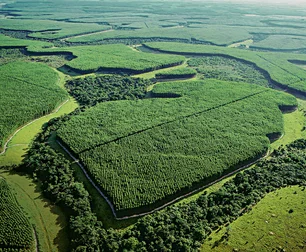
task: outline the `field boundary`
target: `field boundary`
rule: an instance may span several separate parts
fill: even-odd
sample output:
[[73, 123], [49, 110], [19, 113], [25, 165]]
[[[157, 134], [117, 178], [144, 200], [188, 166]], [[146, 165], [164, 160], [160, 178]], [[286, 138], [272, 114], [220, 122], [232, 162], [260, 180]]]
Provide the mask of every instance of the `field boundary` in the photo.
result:
[[64, 106], [69, 100], [68, 98], [67, 100], [60, 104], [55, 110], [50, 113], [43, 116], [35, 119], [32, 121], [31, 121], [18, 129], [13, 133], [5, 143], [3, 147], [3, 151], [1, 153], [0, 151], [0, 156], [4, 154], [5, 154], [6, 150], [7, 150], [8, 146], [9, 143], [16, 134], [23, 129], [32, 124], [38, 120], [46, 117], [53, 114], [58, 112], [62, 106]]
[[[92, 186], [94, 187], [101, 197], [103, 197], [106, 202], [109, 206], [115, 219], [118, 220], [125, 220], [133, 218], [140, 217], [153, 213], [162, 209], [182, 199], [200, 191], [228, 177], [233, 175], [242, 170], [254, 164], [260, 160], [270, 155], [269, 149], [264, 153], [262, 153], [239, 164], [228, 169], [228, 171], [224, 171], [225, 175], [215, 179], [212, 176], [213, 181], [207, 181], [206, 184], [198, 187], [188, 192], [182, 194], [178, 193], [178, 196], [163, 204], [154, 208], [154, 206], [148, 206], [152, 209], [142, 212], [139, 208], [139, 213], [136, 214], [126, 215], [115, 210], [115, 205], [111, 202], [110, 197], [106, 195], [100, 187], [91, 176], [80, 159], [78, 155], [73, 152], [59, 137], [56, 141], [59, 145], [81, 169], [83, 173]], [[226, 104], [222, 104], [214, 107], [208, 110], [216, 109], [225, 105], [237, 102], [244, 99], [269, 91], [270, 90], [265, 90], [258, 92], [236, 100], [230, 102]], [[195, 113], [196, 114], [205, 113], [207, 110]], [[277, 137], [278, 139], [284, 135], [280, 134]], [[183, 118], [179, 118], [172, 121], [175, 121]], [[99, 146], [92, 147], [90, 150], [95, 148]], [[194, 115], [194, 114], [186, 116], [189, 117]], [[123, 216], [119, 218], [118, 214]], [[137, 132], [132, 134], [132, 135], [137, 134]], [[111, 141], [112, 142], [118, 140], [118, 139]], [[203, 182], [198, 183], [205, 183], [205, 181], [201, 181]], [[171, 123], [167, 122], [163, 124]], [[143, 131], [148, 130], [147, 128]], [[128, 137], [127, 135], [123, 137]], [[160, 126], [158, 125], [153, 127]], [[236, 169], [234, 168], [239, 167]]]
[[75, 162], [82, 170], [84, 174], [93, 187], [95, 188], [100, 195], [106, 201], [110, 208], [115, 219], [121, 221], [119, 220], [124, 220], [141, 217], [145, 216], [149, 214], [152, 214], [176, 202], [194, 194], [219, 182], [226, 178], [227, 178], [253, 165], [259, 161], [266, 158], [272, 153], [268, 149], [265, 154], [262, 155], [258, 158], [253, 161], [249, 162], [248, 164], [244, 165], [239, 168], [234, 170], [211, 182], [205, 185], [191, 191], [180, 196], [179, 196], [163, 205], [155, 208], [153, 210], [137, 214], [122, 217], [118, 217], [113, 204], [112, 203], [108, 198], [94, 182], [89, 175], [85, 168], [77, 158], [73, 156], [73, 155], [60, 141], [56, 140], [56, 141], [61, 147]]
[[[224, 52], [220, 53], [216, 53], [194, 52], [188, 52], [170, 51], [151, 47], [145, 44], [142, 44], [143, 47], [149, 50], [153, 53], [161, 53], [178, 55], [194, 57], [212, 56], [216, 56], [223, 57], [231, 59], [235, 59], [244, 63], [251, 65], [257, 69], [255, 70], [257, 70], [264, 74], [264, 77], [268, 80], [271, 87], [277, 89], [277, 88], [282, 89], [282, 90], [295, 96], [299, 95], [305, 97], [302, 99], [305, 99], [306, 95], [306, 91], [299, 90], [292, 87], [292, 85], [296, 83], [291, 83], [287, 85], [281, 83], [273, 79], [270, 74], [267, 70], [260, 67], [254, 62], [243, 58], [239, 58], [238, 56], [233, 56]], [[298, 77], [293, 74], [273, 63], [275, 66], [289, 73], [293, 76]], [[264, 60], [270, 63], [272, 63], [264, 58], [261, 58]], [[258, 56], [260, 55], [255, 54]]]

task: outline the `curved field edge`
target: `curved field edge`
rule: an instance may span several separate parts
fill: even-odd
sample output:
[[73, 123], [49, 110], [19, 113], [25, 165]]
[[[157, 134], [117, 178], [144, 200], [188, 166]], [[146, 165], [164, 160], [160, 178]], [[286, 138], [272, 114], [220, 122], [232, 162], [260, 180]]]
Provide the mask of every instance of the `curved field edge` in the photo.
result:
[[[150, 210], [151, 209], [147, 207], [145, 208], [141, 207], [139, 208], [134, 208], [129, 211], [125, 211], [121, 210], [118, 215], [120, 217], [122, 217], [128, 215], [135, 214], [136, 212], [135, 213], [136, 209], [138, 214], [139, 213]], [[86, 151], [85, 156], [82, 153], [80, 157], [84, 161], [84, 157], [89, 154], [90, 153], [96, 152], [96, 150], [100, 150], [100, 147], [96, 148]], [[105, 150], [102, 152], [106, 154], [104, 155], [108, 155], [106, 149], [104, 148], [110, 148], [109, 144], [107, 143], [105, 147], [101, 146]], [[199, 185], [194, 185], [190, 188], [190, 187], [189, 186], [187, 191], [191, 192], [189, 191], [193, 190], [191, 188], [196, 188], [194, 187], [199, 188]], [[94, 179], [95, 183], [101, 185], [100, 184], [99, 182], [97, 183], [97, 178], [99, 180], [101, 179], [95, 176], [94, 175]], [[151, 210], [157, 207], [159, 207], [155, 204], [154, 204], [150, 207], [152, 208]], [[168, 196], [167, 198], [163, 203], [170, 201], [171, 201]], [[180, 190], [180, 194], [185, 194], [185, 192], [184, 190]], [[121, 140], [118, 141], [118, 143], [115, 139], [116, 144], [120, 144]], [[176, 195], [172, 197], [174, 198], [174, 199], [178, 197], [179, 195]], [[139, 134], [136, 134], [135, 137], [136, 140]], [[234, 170], [239, 167], [235, 167], [230, 170]], [[216, 179], [213, 175], [213, 177], [212, 181], [214, 181]], [[159, 203], [159, 205], [164, 205], [161, 203]], [[255, 159], [259, 158], [257, 157], [253, 158]], [[271, 92], [276, 92], [274, 91], [268, 91]], [[266, 99], [269, 97], [267, 96], [265, 99]], [[276, 134], [279, 136], [280, 136], [280, 134]], [[96, 171], [93, 173], [96, 174]], [[132, 148], [133, 144], [132, 146], [129, 146]], [[262, 153], [258, 155], [262, 155]], [[113, 149], [111, 148], [112, 149], [108, 151], [110, 151]], [[241, 164], [237, 165], [240, 166]], [[199, 183], [202, 184], [203, 186], [203, 183]], [[108, 192], [107, 195], [109, 196]], [[144, 135], [142, 134], [141, 134], [142, 136]], [[86, 164], [87, 162], [87, 161], [85, 162]], [[245, 161], [246, 163], [248, 162], [246, 161]], [[133, 138], [134, 140], [134, 135]]]
[[0, 249], [4, 249], [4, 251], [12, 249], [12, 250], [16, 249], [24, 251], [34, 251], [35, 245], [35, 237], [33, 228], [30, 223], [28, 219], [20, 206], [17, 202], [15, 197], [12, 192], [9, 186], [4, 178], [0, 176], [0, 205], [1, 209], [0, 216]]
[[[5, 177], [5, 178], [16, 193], [17, 200], [30, 217], [30, 222], [35, 227], [38, 243], [42, 251], [67, 251], [69, 247], [69, 242], [66, 229], [67, 221], [61, 209], [42, 197], [39, 186], [26, 176], [22, 174], [1, 170], [1, 176]], [[78, 106], [75, 100], [70, 97], [68, 102], [63, 104], [60, 108], [55, 110], [53, 113], [37, 119], [31, 124], [25, 127], [16, 134], [8, 144], [8, 148], [4, 154], [0, 156], [0, 166], [5, 166], [20, 165], [27, 152], [30, 145], [35, 137], [41, 130], [42, 126], [51, 119], [67, 114], [75, 110]], [[57, 85], [63, 89], [66, 77], [60, 72], [55, 70], [59, 75], [59, 79]]]
[[6, 170], [0, 170], [0, 176], [5, 179], [14, 193], [19, 205], [21, 206], [24, 212], [28, 217], [31, 224], [34, 227], [36, 235], [39, 251], [55, 252], [56, 251], [67, 251], [69, 247], [69, 242], [67, 230], [67, 225], [68, 221], [62, 210], [57, 206], [53, 204], [48, 200], [42, 197], [42, 193], [38, 184], [36, 183], [30, 178], [25, 175]]
[[304, 239], [306, 232], [305, 211], [306, 198], [305, 187], [295, 186], [280, 189], [268, 194], [255, 205], [251, 211], [240, 217], [229, 225], [218, 230], [212, 233], [201, 248], [201, 251], [231, 251], [235, 250], [262, 251], [270, 251], [274, 249], [278, 249], [282, 251], [304, 251], [306, 247]]
[[[67, 95], [68, 100], [64, 101], [59, 107], [55, 108], [55, 110], [49, 114], [33, 120], [25, 125], [15, 132], [11, 138], [7, 140], [7, 147], [0, 155], [0, 166], [8, 166], [17, 165], [21, 164], [22, 160], [35, 136], [41, 131], [42, 126], [46, 123], [51, 119], [67, 114], [75, 110], [78, 106], [77, 102], [71, 97]], [[54, 69], [53, 70], [58, 74], [57, 86], [64, 90], [65, 78], [66, 78], [64, 74]]]
[[193, 45], [182, 43], [173, 43], [153, 42], [151, 43], [145, 43], [144, 46], [155, 51], [188, 56], [220, 56], [229, 57], [244, 61], [249, 64], [253, 64], [259, 70], [264, 73], [267, 78], [272, 81], [273, 84], [295, 94], [299, 94], [306, 95], [306, 71], [289, 62], [292, 61], [306, 61], [306, 56], [301, 54], [278, 53], [266, 52], [257, 52], [244, 50], [233, 48], [225, 48], [213, 46], [199, 45]]
[[[27, 52], [37, 55], [68, 54], [76, 57], [66, 64], [65, 67], [78, 73], [85, 74], [95, 72], [102, 72], [104, 71], [109, 72], [133, 74], [137, 74], [152, 71], [158, 69], [165, 68], [173, 66], [180, 65], [185, 61], [185, 57], [176, 55], [152, 55], [152, 54], [135, 51], [131, 48], [122, 44], [114, 44], [110, 45], [86, 46], [76, 46], [57, 48], [45, 48], [31, 47], [27, 48]], [[100, 57], [96, 57], [98, 54]]]
[[0, 157], [0, 166], [8, 166], [17, 165], [21, 164], [23, 158], [26, 154], [29, 147], [32, 141], [35, 137], [41, 130], [41, 127], [50, 120], [54, 118], [59, 117], [65, 114], [68, 114], [76, 109], [78, 105], [74, 99], [70, 98], [62, 104], [55, 112], [39, 118], [24, 126], [15, 134], [13, 136], [8, 143], [5, 151]]
[[40, 63], [20, 62], [22, 61], [8, 63], [0, 67], [1, 79], [1, 121], [1, 139], [3, 151], [1, 154], [5, 153], [5, 148], [7, 144], [7, 139], [10, 139], [16, 130], [22, 125], [26, 124], [34, 119], [38, 118], [49, 113], [61, 104], [68, 96], [67, 92], [58, 86], [60, 79], [56, 71], [49, 67]]
[[[75, 175], [78, 180], [84, 184], [91, 196], [92, 202], [92, 207], [93, 211], [97, 214], [98, 219], [102, 221], [104, 226], [107, 228], [111, 228], [120, 229], [128, 227], [134, 224], [139, 218], [130, 218], [122, 220], [117, 220], [113, 214], [112, 210], [108, 204], [101, 196], [94, 186], [90, 182], [86, 177], [81, 169], [77, 163], [73, 161], [72, 166], [75, 171], [76, 171]], [[297, 110], [291, 113], [284, 113], [284, 136], [272, 143], [270, 152], [276, 149], [282, 145], [283, 146], [301, 138], [306, 138], [306, 132], [302, 130], [306, 123], [304, 115], [304, 110], [306, 110], [306, 101], [298, 99], [299, 106]], [[235, 175], [231, 175], [219, 182], [217, 182], [207, 188], [186, 197], [187, 198], [179, 199], [174, 205], [176, 206], [182, 204], [186, 204], [197, 199], [205, 193], [215, 192], [222, 187], [222, 185], [231, 179], [233, 179]], [[56, 141], [55, 134], [53, 134], [49, 141], [50, 145], [56, 150], [61, 153], [65, 155], [66, 158], [72, 161], [73, 160], [62, 148]], [[251, 168], [254, 166], [253, 164]]]

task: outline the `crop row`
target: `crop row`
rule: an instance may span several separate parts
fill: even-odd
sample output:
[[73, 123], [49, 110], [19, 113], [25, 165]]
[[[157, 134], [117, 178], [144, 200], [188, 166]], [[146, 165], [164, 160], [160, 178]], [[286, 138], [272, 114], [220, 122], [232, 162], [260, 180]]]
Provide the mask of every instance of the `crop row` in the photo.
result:
[[[77, 116], [72, 117], [65, 125], [59, 129], [58, 135], [76, 154], [83, 151], [127, 135], [141, 131], [155, 126], [170, 121], [224, 104], [264, 90], [264, 88], [258, 86], [241, 83], [226, 82], [213, 80], [208, 80], [204, 81], [172, 82], [155, 85], [151, 95], [154, 97], [166, 97], [159, 99], [148, 99], [132, 101], [128, 100], [118, 102], [114, 101], [99, 104], [89, 109]], [[179, 98], [166, 98], [174, 94]]]
[[[99, 110], [90, 109], [71, 119], [75, 123], [65, 125], [58, 133], [62, 140], [64, 132], [70, 134], [66, 143], [74, 150], [82, 150], [78, 155], [87, 168], [91, 176], [112, 200], [117, 211], [121, 211], [150, 205], [172, 196], [184, 190], [190, 190], [195, 187], [218, 177], [246, 161], [257, 158], [265, 153], [269, 144], [268, 134], [282, 132], [283, 128], [282, 114], [279, 108], [280, 105], [296, 106], [296, 101], [294, 97], [257, 86], [239, 83], [233, 83], [219, 82], [218, 91], [224, 90], [219, 96], [213, 96], [205, 82], [184, 82], [184, 89], [182, 83], [169, 83], [163, 88], [168, 90], [182, 88], [181, 93], [190, 91], [190, 97], [183, 103], [175, 103], [170, 101], [184, 100], [184, 96], [174, 99], [151, 99], [159, 101], [154, 107], [148, 98], [142, 103], [149, 102], [152, 116], [139, 113], [145, 106], [136, 107], [137, 101], [133, 101], [129, 104], [123, 101], [115, 102], [112, 110], [107, 109]], [[213, 108], [212, 104], [206, 103], [207, 110], [187, 116], [188, 112], [199, 112], [198, 108], [192, 106], [203, 103], [209, 95], [213, 97], [212, 103], [222, 96], [226, 100], [227, 96], [232, 98], [236, 91], [240, 99], [231, 103]], [[142, 127], [154, 124], [155, 126], [124, 137], [117, 137], [136, 130], [140, 122]], [[75, 117], [82, 127], [87, 124], [88, 134], [84, 135], [77, 132]], [[164, 114], [159, 112], [163, 105], [162, 101], [167, 101], [171, 104]], [[156, 125], [162, 114], [167, 123]], [[251, 96], [239, 96], [249, 89]], [[105, 121], [98, 125], [99, 117], [104, 118]], [[207, 93], [205, 97], [195, 96], [205, 93], [204, 87]], [[99, 139], [100, 144], [96, 144], [98, 136], [103, 136]], [[92, 120], [88, 120], [87, 113], [89, 113]], [[209, 81], [217, 85], [217, 81]], [[113, 140], [105, 143], [105, 139]], [[91, 147], [84, 150], [85, 145]], [[94, 117], [93, 110], [98, 117]], [[93, 123], [93, 118], [98, 121]], [[90, 128], [96, 130], [90, 132]], [[122, 112], [123, 107], [127, 108]]]
[[7, 183], [4, 179], [0, 178], [0, 241], [0, 248], [8, 248], [12, 247], [14, 249], [18, 248], [23, 250], [33, 248], [34, 242], [33, 228], [19, 206]]
[[205, 42], [208, 42], [219, 45], [225, 45], [250, 38], [251, 36], [246, 29], [242, 27], [238, 27], [209, 25], [206, 25], [199, 28], [178, 27], [174, 28], [146, 28], [134, 30], [116, 30], [109, 32], [97, 34], [93, 34], [81, 37], [68, 39], [68, 41], [73, 42], [90, 42], [101, 41], [107, 39], [127, 39], [144, 38], [149, 39], [149, 38], [172, 39], [179, 39], [188, 41], [192, 40], [197, 40]]
[[27, 47], [29, 46], [41, 48], [51, 47], [54, 44], [47, 42], [31, 40], [19, 39], [9, 37], [2, 34], [0, 34], [0, 39], [1, 43], [0, 47]]
[[[270, 133], [282, 132], [282, 115], [277, 105], [269, 95], [259, 95], [192, 117], [178, 120], [168, 124], [106, 144], [82, 153], [79, 155], [94, 179], [110, 196], [117, 210], [124, 210], [151, 205], [183, 190], [190, 190], [199, 184], [204, 183], [223, 174], [248, 160], [252, 160], [262, 155], [267, 151], [269, 140], [266, 135]], [[262, 101], [268, 98], [268, 102]]]
[[271, 50], [290, 50], [294, 50], [305, 49], [306, 47], [306, 38], [305, 36], [275, 35], [270, 35], [265, 39], [261, 41], [255, 43], [250, 46], [251, 48], [255, 48]]
[[0, 112], [1, 116], [0, 121], [0, 135], [1, 147], [3, 145], [8, 136], [14, 132], [17, 128], [30, 121], [50, 112], [65, 99], [67, 95], [60, 87], [55, 84], [58, 82], [58, 76], [52, 69], [44, 65], [35, 63], [15, 62], [1, 66], [0, 71]]
[[109, 29], [109, 26], [94, 24], [82, 24], [82, 27], [78, 24], [74, 23], [61, 22], [49, 20], [40, 20], [38, 23], [37, 20], [19, 19], [2, 19], [1, 21], [0, 28], [8, 30], [28, 31], [33, 33], [29, 34], [29, 37], [37, 38], [52, 39], [58, 39], [81, 34], [101, 31]]

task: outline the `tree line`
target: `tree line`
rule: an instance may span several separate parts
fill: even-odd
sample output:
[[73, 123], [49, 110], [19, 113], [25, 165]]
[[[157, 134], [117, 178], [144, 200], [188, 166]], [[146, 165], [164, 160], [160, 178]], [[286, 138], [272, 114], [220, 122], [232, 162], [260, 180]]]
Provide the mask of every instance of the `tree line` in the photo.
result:
[[90, 197], [83, 185], [74, 179], [74, 172], [70, 166], [70, 162], [61, 154], [56, 152], [46, 143], [50, 133], [58, 127], [63, 121], [67, 120], [69, 116], [51, 120], [44, 130], [34, 142], [24, 163], [23, 167], [42, 183], [45, 196], [49, 198], [64, 208], [70, 217], [69, 221], [71, 244], [73, 251], [197, 251], [210, 233], [222, 225], [226, 225], [247, 211], [268, 193], [282, 187], [294, 185], [306, 186], [306, 140], [302, 139], [296, 141], [286, 147], [282, 147], [273, 153], [270, 159], [259, 162], [255, 167], [238, 174], [231, 180], [227, 182], [218, 190], [212, 193], [201, 195], [197, 200], [168, 207], [163, 211], [147, 216], [139, 220], [132, 228], [125, 231], [121, 231], [110, 229], [105, 229], [102, 222], [98, 221], [90, 206]]

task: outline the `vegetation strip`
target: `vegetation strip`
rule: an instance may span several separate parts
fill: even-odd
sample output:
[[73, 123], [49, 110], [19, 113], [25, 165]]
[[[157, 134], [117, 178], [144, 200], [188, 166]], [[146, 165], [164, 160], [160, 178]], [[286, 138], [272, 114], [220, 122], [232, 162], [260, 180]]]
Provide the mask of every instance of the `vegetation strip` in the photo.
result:
[[62, 148], [75, 162], [82, 170], [84, 174], [89, 181], [92, 185], [98, 192], [106, 201], [109, 206], [110, 207], [112, 212], [116, 219], [121, 220], [127, 218], [117, 218], [115, 210], [113, 205], [110, 201], [103, 193], [99, 188], [93, 181], [82, 164], [81, 164], [79, 160], [74, 157], [71, 153], [60, 141], [56, 141]]
[[20, 127], [35, 119], [50, 113], [64, 101], [66, 100], [68, 95], [67, 92], [58, 85], [59, 79], [58, 73], [51, 68], [40, 63], [34, 63], [17, 61], [5, 64], [0, 67], [0, 91], [1, 95], [0, 104], [1, 104], [0, 109], [1, 116], [0, 121], [0, 132], [1, 150], [7, 138]]

